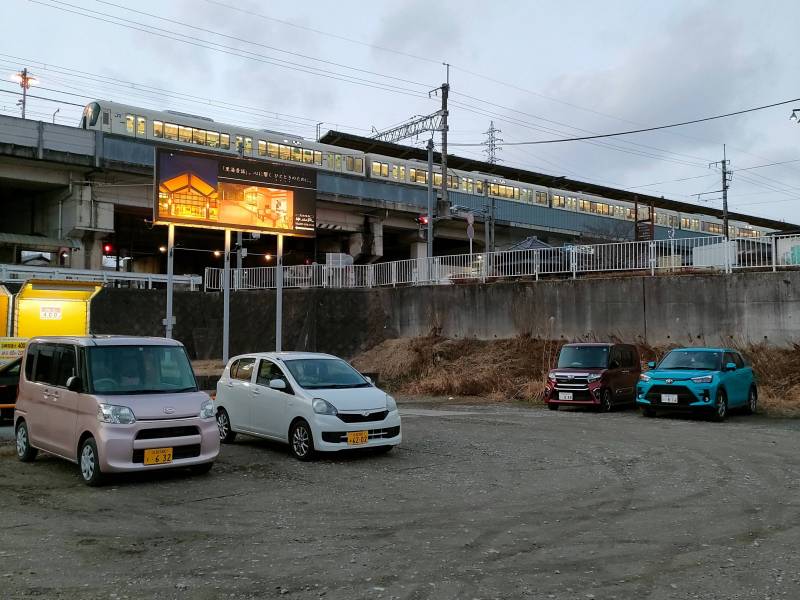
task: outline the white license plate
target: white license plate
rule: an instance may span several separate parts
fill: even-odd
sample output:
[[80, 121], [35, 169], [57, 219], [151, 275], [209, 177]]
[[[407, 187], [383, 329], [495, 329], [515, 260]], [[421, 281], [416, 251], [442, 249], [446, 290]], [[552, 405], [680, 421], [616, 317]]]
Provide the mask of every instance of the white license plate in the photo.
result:
[[569, 392], [559, 392], [559, 400], [565, 400], [569, 401], [573, 400], [573, 393]]
[[667, 404], [677, 404], [678, 402], [678, 395], [676, 394], [661, 394], [661, 402]]

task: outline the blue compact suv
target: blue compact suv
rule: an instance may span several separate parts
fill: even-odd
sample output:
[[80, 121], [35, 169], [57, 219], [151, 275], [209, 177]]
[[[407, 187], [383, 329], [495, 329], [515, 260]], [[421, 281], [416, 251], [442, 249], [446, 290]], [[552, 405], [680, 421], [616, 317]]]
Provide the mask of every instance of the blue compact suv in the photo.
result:
[[745, 363], [738, 351], [722, 348], [681, 348], [670, 351], [659, 364], [649, 363], [651, 370], [641, 374], [637, 389], [637, 405], [641, 407], [645, 417], [653, 417], [660, 410], [703, 412], [711, 415], [714, 420], [721, 421], [726, 418], [730, 409], [741, 408], [753, 414], [757, 407], [757, 388], [752, 368]]

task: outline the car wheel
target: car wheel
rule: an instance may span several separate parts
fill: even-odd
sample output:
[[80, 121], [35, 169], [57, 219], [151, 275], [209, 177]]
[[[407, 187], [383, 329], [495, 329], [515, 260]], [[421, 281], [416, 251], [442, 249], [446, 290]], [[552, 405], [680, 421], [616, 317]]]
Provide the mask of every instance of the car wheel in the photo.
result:
[[755, 414], [757, 411], [758, 398], [756, 386], [754, 384], [750, 389], [748, 397], [748, 401], [746, 409], [747, 414]]
[[712, 417], [714, 421], [719, 422], [723, 421], [727, 418], [728, 412], [728, 405], [727, 396], [724, 390], [720, 389], [717, 393], [717, 401], [716, 405], [715, 410]]
[[99, 455], [95, 440], [89, 436], [82, 444], [79, 455], [79, 464], [81, 477], [86, 484], [93, 487], [100, 485], [103, 481], [103, 475], [100, 468], [99, 461]]
[[299, 419], [291, 428], [289, 437], [290, 451], [294, 457], [302, 461], [307, 461], [312, 459], [315, 453], [312, 433], [307, 422]]
[[38, 453], [38, 450], [30, 445], [29, 432], [25, 421], [20, 421], [16, 430], [16, 448], [18, 459], [22, 462], [29, 462], [33, 461]]
[[656, 415], [656, 410], [651, 407], [643, 407], [642, 411], [642, 415], [647, 418], [654, 418]]
[[222, 408], [218, 410], [216, 417], [220, 441], [223, 443], [231, 443], [235, 440], [236, 434], [231, 427], [229, 415], [226, 410]]
[[612, 412], [613, 408], [612, 394], [610, 389], [606, 388], [602, 393], [601, 398], [600, 411], [608, 413], [608, 412]]
[[559, 410], [559, 405], [554, 403], [548, 403], [548, 408], [551, 410], [555, 411]]
[[190, 472], [194, 475], [204, 475], [210, 472], [213, 466], [214, 462], [205, 463], [189, 467]]

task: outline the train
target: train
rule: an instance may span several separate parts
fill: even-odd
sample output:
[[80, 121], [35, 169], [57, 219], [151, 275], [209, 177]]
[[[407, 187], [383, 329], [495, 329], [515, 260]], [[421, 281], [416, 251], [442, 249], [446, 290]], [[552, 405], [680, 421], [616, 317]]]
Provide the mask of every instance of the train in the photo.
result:
[[[312, 168], [366, 178], [427, 187], [429, 176], [427, 162], [366, 153], [308, 140], [303, 137], [264, 129], [251, 129], [217, 122], [210, 118], [177, 111], [158, 111], [96, 99], [85, 106], [79, 127], [184, 148], [202, 149], [277, 162], [300, 163]], [[573, 212], [580, 212], [626, 221], [636, 221], [634, 203], [523, 182], [506, 180], [490, 174], [448, 168], [447, 187], [453, 191]], [[681, 212], [659, 208], [654, 213], [655, 224], [663, 227], [712, 235], [723, 235], [723, 221], [717, 217], [699, 212]], [[737, 220], [729, 220], [730, 237], [759, 237], [776, 231]], [[433, 183], [438, 188], [442, 182], [441, 167], [434, 166]]]

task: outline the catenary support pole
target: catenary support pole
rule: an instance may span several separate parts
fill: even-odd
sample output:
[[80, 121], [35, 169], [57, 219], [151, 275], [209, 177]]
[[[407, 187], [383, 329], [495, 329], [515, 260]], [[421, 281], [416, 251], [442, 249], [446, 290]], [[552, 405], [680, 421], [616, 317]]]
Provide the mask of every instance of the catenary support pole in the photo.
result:
[[223, 362], [227, 363], [229, 359], [230, 314], [230, 290], [231, 284], [230, 261], [231, 239], [231, 231], [225, 228], [224, 237], [224, 258], [223, 283]]
[[275, 340], [276, 352], [282, 352], [282, 317], [283, 283], [283, 235], [278, 233], [277, 240], [276, 265], [276, 311]]
[[433, 213], [434, 199], [433, 176], [433, 153], [434, 143], [432, 137], [428, 142], [427, 146], [428, 156], [428, 174], [427, 207], [427, 258], [433, 257]]
[[173, 295], [174, 263], [174, 254], [175, 224], [168, 224], [168, 231], [167, 262], [167, 287], [166, 310], [166, 317], [164, 321], [165, 329], [165, 337], [171, 339], [173, 335]]

